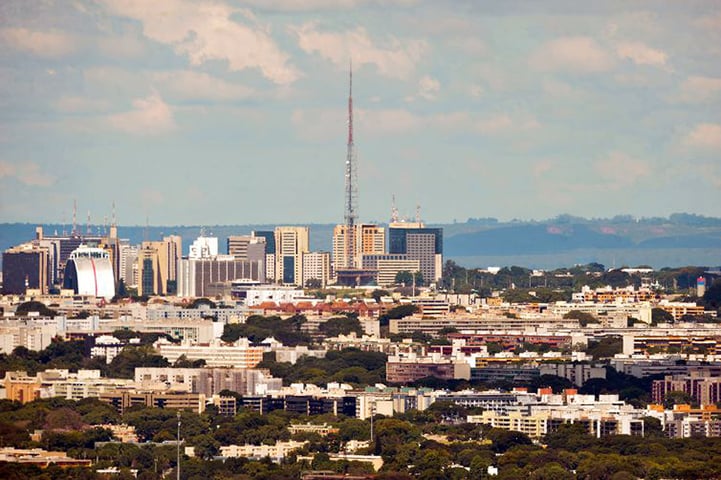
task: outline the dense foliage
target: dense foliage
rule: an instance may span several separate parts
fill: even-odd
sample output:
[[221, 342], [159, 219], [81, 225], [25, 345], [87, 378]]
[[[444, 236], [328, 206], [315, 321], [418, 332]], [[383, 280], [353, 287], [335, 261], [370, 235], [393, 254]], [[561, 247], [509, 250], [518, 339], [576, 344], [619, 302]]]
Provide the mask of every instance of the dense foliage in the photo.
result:
[[[542, 479], [712, 479], [721, 476], [721, 438], [668, 439], [663, 436], [657, 420], [649, 418], [645, 437], [619, 436], [595, 438], [580, 424], [563, 425], [542, 440], [543, 445], [534, 445], [525, 434], [463, 422], [469, 410], [448, 402], [438, 402], [424, 411], [413, 410], [392, 418], [376, 415], [372, 439], [368, 420], [329, 415], [308, 417], [277, 410], [265, 416], [242, 410], [232, 417], [221, 416], [213, 406], [201, 414], [182, 412], [180, 419], [184, 444], [195, 447], [196, 458], [182, 457], [182, 479], [298, 479], [301, 471], [313, 468], [353, 474], [371, 472], [367, 464], [329, 461], [328, 453], [337, 451], [349, 440], [372, 440], [367, 451], [382, 456], [385, 465], [377, 478], [486, 479], [488, 466], [498, 467], [500, 480], [521, 478]], [[121, 478], [129, 478], [129, 468], [138, 469], [138, 478], [149, 480], [172, 477], [176, 466], [175, 445], [161, 443], [176, 438], [177, 418], [174, 410], [133, 407], [120, 417], [108, 406], [92, 398], [76, 402], [60, 399], [36, 400], [25, 405], [0, 400], [0, 438], [2, 446], [39, 447], [67, 451], [72, 457], [97, 459], [95, 467], [63, 470], [53, 467], [44, 470], [19, 464], [0, 463], [0, 477], [10, 479], [40, 478], [55, 479], [100, 479], [94, 469], [110, 466], [121, 467]], [[290, 439], [307, 442], [300, 452], [280, 464], [242, 459], [213, 460], [221, 446], [233, 444], [269, 444]], [[134, 426], [141, 440], [155, 442], [144, 444], [108, 443], [110, 431], [95, 426], [106, 421], [124, 422]], [[291, 435], [288, 428], [291, 423], [309, 423], [328, 423], [338, 430], [326, 436], [306, 433]], [[44, 429], [40, 443], [30, 442], [29, 433], [36, 429]], [[354, 357], [347, 352], [338, 355], [347, 359]], [[299, 460], [300, 455], [311, 460]]]
[[302, 325], [308, 320], [302, 315], [295, 315], [285, 319], [278, 316], [272, 316], [266, 317], [258, 315], [252, 315], [247, 318], [246, 323], [226, 324], [221, 339], [226, 342], [234, 342], [241, 338], [247, 338], [252, 342], [260, 342], [268, 338], [273, 337], [288, 346], [304, 345], [308, 345], [312, 343], [312, 339], [310, 335], [301, 329]]
[[341, 351], [329, 351], [324, 358], [306, 357], [301, 357], [295, 365], [267, 360], [258, 365], [259, 368], [268, 368], [274, 376], [283, 378], [285, 385], [298, 382], [321, 384], [329, 382], [343, 382], [358, 385], [372, 385], [385, 382], [385, 364], [388, 358], [385, 354], [377, 352], [366, 352], [356, 349], [346, 349]]

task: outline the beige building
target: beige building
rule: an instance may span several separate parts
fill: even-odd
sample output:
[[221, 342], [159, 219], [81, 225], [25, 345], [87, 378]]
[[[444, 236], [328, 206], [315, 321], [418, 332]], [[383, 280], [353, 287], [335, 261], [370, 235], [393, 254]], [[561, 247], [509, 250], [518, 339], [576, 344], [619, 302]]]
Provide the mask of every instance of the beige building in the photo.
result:
[[164, 238], [160, 241], [143, 241], [137, 257], [138, 271], [138, 295], [167, 295], [169, 282], [175, 283], [177, 279], [177, 267], [182, 251], [182, 242], [181, 237], [175, 235]]
[[186, 343], [180, 344], [158, 343], [159, 354], [164, 357], [173, 365], [182, 355], [190, 361], [204, 359], [207, 367], [255, 368], [263, 359], [264, 348], [250, 346], [247, 339], [240, 339], [233, 344], [227, 345], [216, 340], [208, 344], [199, 344], [191, 345]]
[[[339, 224], [334, 228], [333, 237], [333, 262], [334, 268], [360, 268], [363, 255], [372, 255], [385, 253], [386, 248], [385, 233], [385, 229], [374, 224], [359, 224], [354, 226], [350, 242], [346, 243], [349, 227], [343, 224]], [[346, 251], [349, 247], [351, 251]]]
[[276, 244], [274, 276], [277, 283], [292, 285], [300, 285], [303, 279], [302, 270], [302, 266], [303, 254], [309, 252], [309, 227], [285, 226], [275, 228], [275, 244]]
[[274, 460], [278, 461], [284, 458], [294, 451], [300, 449], [309, 442], [305, 441], [302, 442], [290, 440], [285, 442], [280, 441], [273, 445], [232, 445], [220, 447], [220, 454], [224, 457], [242, 457], [260, 459], [268, 457]]
[[302, 285], [306, 287], [308, 280], [315, 279], [320, 281], [322, 287], [325, 287], [331, 277], [331, 254], [328, 252], [310, 252], [302, 254]]

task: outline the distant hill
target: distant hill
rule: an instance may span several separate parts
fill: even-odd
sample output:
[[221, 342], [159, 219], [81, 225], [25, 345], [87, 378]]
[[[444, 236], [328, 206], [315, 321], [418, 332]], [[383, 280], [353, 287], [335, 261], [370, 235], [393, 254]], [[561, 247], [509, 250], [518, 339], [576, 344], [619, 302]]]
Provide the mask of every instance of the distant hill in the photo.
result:
[[[679, 212], [667, 218], [658, 217], [638, 219], [624, 215], [606, 219], [587, 219], [565, 215], [543, 221], [519, 221], [501, 222], [494, 218], [473, 219], [460, 223], [428, 225], [444, 228], [444, 256], [470, 267], [496, 264], [505, 265], [514, 264], [542, 268], [568, 266], [568, 262], [609, 261], [615, 264], [616, 259], [634, 264], [648, 263], [656, 267], [690, 265], [721, 265], [721, 219]], [[134, 244], [172, 234], [181, 235], [185, 249], [200, 234], [201, 226], [119, 226], [119, 235]], [[35, 223], [0, 223], [0, 250], [34, 238]], [[203, 227], [206, 234], [219, 237], [221, 253], [225, 251], [225, 240], [230, 235], [248, 234], [253, 230], [272, 230], [276, 225], [219, 225]], [[310, 224], [310, 244], [312, 250], [331, 251], [332, 224]], [[46, 235], [64, 232], [62, 225], [43, 225]], [[103, 233], [103, 226], [90, 226], [92, 234]]]
[[567, 225], [562, 228], [552, 225], [542, 225], [521, 225], [505, 226], [489, 230], [455, 235], [445, 239], [445, 251], [451, 256], [494, 255], [528, 254], [545, 253], [558, 253], [576, 249], [587, 248], [609, 249], [614, 248], [628, 248], [634, 245], [629, 238], [613, 234], [605, 234], [594, 231], [587, 225]]

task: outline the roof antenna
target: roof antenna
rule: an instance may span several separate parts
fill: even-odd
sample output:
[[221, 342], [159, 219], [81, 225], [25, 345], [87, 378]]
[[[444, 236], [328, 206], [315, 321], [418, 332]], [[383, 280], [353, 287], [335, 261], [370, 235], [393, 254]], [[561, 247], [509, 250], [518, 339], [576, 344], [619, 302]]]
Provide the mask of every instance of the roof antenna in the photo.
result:
[[392, 196], [391, 222], [393, 223], [397, 223], [399, 219], [398, 208], [397, 210], [395, 195], [394, 193]]
[[73, 202], [72, 223], [71, 237], [72, 236], [76, 236], [78, 235], [77, 226], [77, 199], [74, 199]]

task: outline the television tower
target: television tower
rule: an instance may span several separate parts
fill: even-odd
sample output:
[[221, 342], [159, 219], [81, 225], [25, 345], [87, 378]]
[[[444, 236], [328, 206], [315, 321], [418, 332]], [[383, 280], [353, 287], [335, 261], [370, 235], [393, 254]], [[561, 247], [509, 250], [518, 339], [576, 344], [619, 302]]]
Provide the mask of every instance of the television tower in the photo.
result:
[[352, 61], [349, 70], [348, 124], [347, 152], [345, 176], [345, 215], [344, 213], [345, 227], [344, 244], [345, 250], [346, 268], [355, 268], [355, 236], [355, 224], [357, 217], [357, 177], [355, 151], [353, 136], [353, 113], [352, 90]]

